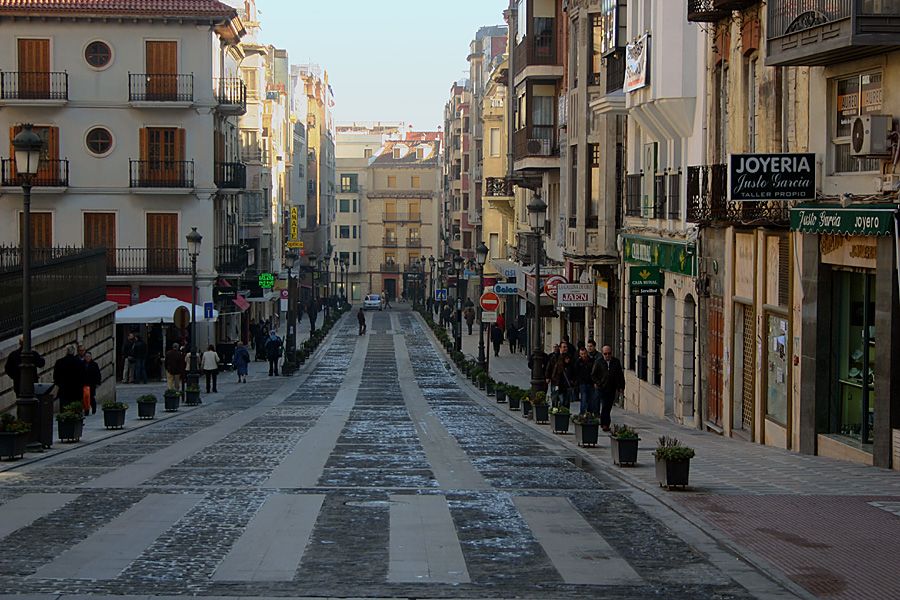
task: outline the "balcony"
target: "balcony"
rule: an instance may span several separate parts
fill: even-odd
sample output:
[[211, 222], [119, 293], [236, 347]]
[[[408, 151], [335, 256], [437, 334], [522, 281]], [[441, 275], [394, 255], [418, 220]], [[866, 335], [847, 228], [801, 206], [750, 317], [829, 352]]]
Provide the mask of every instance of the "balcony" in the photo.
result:
[[220, 275], [225, 274], [241, 274], [247, 265], [247, 249], [239, 245], [223, 245], [215, 247], [214, 251], [215, 265], [216, 270]]
[[642, 216], [641, 203], [642, 205], [642, 186], [643, 174], [627, 174], [626, 179], [625, 212], [625, 217], [638, 217]]
[[748, 225], [762, 225], [787, 226], [789, 222], [790, 203], [779, 201], [757, 202], [739, 202], [729, 201], [727, 197], [727, 164], [715, 164], [714, 165], [692, 166], [688, 168], [687, 179], [687, 221], [704, 225], [716, 224], [731, 225], [741, 224]]
[[558, 156], [558, 150], [556, 129], [555, 125], [543, 126], [535, 126], [519, 130], [514, 133], [514, 160], [519, 160], [528, 157], [553, 157]]
[[216, 162], [214, 166], [214, 178], [216, 186], [220, 189], [228, 189], [241, 190], [246, 188], [246, 167], [243, 163], [237, 162]]
[[421, 213], [385, 213], [383, 216], [383, 222], [421, 222]]
[[398, 247], [398, 240], [396, 236], [385, 236], [383, 239], [383, 247]]
[[245, 163], [258, 163], [267, 164], [268, 162], [267, 150], [260, 145], [242, 145], [240, 152], [241, 161]]
[[[39, 188], [64, 188], [69, 186], [69, 163], [67, 159], [42, 159], [39, 166], [38, 172], [32, 180], [32, 186]], [[2, 187], [20, 187], [21, 183], [16, 174], [13, 159], [2, 159]]]
[[489, 177], [485, 179], [485, 184], [484, 197], [501, 197], [506, 198], [514, 196], [514, 184], [503, 177]]
[[751, 6], [760, 2], [760, 0], [713, 0], [715, 7], [724, 10], [728, 11], [743, 10]]
[[413, 248], [421, 247], [422, 243], [421, 238], [417, 237], [408, 237], [406, 241], [406, 246]]
[[682, 173], [667, 174], [666, 193], [666, 198], [665, 203], [667, 208], [666, 213], [666, 217], [671, 220], [681, 220], [681, 203], [680, 190]]
[[218, 109], [221, 113], [231, 115], [241, 115], [245, 113], [247, 100], [246, 86], [242, 79], [238, 78], [216, 78], [214, 81], [214, 88], [218, 105]]
[[527, 66], [558, 66], [557, 51], [557, 40], [553, 24], [550, 28], [539, 33], [529, 31], [522, 41], [514, 47], [515, 76], [521, 73]]
[[194, 187], [194, 161], [158, 161], [130, 160], [130, 188], [189, 189]]
[[151, 105], [159, 103], [174, 103], [178, 105], [190, 105], [193, 101], [193, 74], [137, 74], [129, 73], [129, 102]]
[[614, 53], [604, 58], [604, 62], [606, 67], [606, 95], [623, 89], [625, 76], [625, 48], [618, 48]]
[[399, 273], [400, 269], [400, 265], [398, 263], [390, 262], [388, 263], [382, 263], [380, 266], [380, 271], [384, 273]]
[[132, 248], [117, 248], [107, 250], [107, 276], [182, 275], [191, 275], [191, 269], [189, 256], [186, 248]]
[[687, 20], [690, 22], [705, 22], [714, 23], [719, 21], [730, 15], [730, 10], [726, 10], [718, 7], [716, 0], [688, 0], [687, 7]]
[[29, 72], [8, 71], [0, 73], [0, 101], [24, 104], [47, 104], [54, 105], [63, 104], [68, 101], [68, 74], [64, 72]]
[[900, 2], [893, 0], [769, 0], [767, 10], [767, 53], [766, 64], [770, 66], [823, 66], [850, 61], [867, 56], [884, 53], [900, 48]]

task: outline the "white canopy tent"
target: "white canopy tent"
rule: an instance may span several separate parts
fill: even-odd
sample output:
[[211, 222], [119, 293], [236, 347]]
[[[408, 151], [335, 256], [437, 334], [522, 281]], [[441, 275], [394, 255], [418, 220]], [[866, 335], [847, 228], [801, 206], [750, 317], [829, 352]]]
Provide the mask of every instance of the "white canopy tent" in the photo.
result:
[[[163, 295], [145, 302], [124, 308], [115, 312], [115, 324], [140, 324], [173, 323], [173, 318], [176, 308], [184, 306], [190, 314], [191, 303], [168, 297]], [[195, 318], [197, 322], [215, 322], [218, 317], [218, 311], [213, 310], [213, 319], [203, 319], [203, 306], [196, 305]]]

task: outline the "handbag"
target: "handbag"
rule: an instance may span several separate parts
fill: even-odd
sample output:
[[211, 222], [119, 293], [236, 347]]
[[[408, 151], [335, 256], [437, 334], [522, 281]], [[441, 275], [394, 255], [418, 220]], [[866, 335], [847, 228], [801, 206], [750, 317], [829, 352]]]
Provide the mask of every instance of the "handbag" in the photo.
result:
[[91, 391], [90, 386], [83, 386], [82, 401], [82, 406], [84, 414], [89, 414], [91, 410]]

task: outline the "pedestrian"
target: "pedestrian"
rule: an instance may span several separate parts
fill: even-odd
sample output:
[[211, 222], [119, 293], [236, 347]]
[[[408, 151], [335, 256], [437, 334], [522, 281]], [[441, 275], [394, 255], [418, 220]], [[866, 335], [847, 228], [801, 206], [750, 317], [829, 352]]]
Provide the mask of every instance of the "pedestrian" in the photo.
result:
[[250, 341], [251, 348], [255, 348], [256, 341], [258, 337], [259, 333], [259, 327], [255, 320], [256, 319], [251, 319], [249, 327]]
[[[546, 361], [544, 367], [544, 377], [548, 385], [548, 395], [552, 397], [553, 391], [553, 384], [551, 380], [556, 360], [559, 358], [560, 354], [559, 350], [560, 344], [554, 344], [551, 352], [546, 357]], [[531, 357], [529, 360], [529, 368], [531, 368]]]
[[357, 315], [359, 327], [359, 331], [358, 335], [362, 335], [366, 334], [367, 326], [365, 314], [362, 306], [358, 311]]
[[147, 384], [146, 364], [147, 354], [148, 349], [146, 344], [140, 335], [136, 335], [132, 349], [134, 364], [133, 383], [138, 383]]
[[77, 347], [71, 344], [66, 347], [66, 354], [55, 362], [53, 373], [53, 380], [58, 390], [58, 396], [61, 408], [73, 403], [83, 407], [85, 379], [85, 370], [83, 362], [77, 356]]
[[269, 363], [269, 376], [278, 376], [278, 362], [282, 354], [283, 342], [274, 331], [272, 331], [265, 345], [267, 358]]
[[612, 355], [612, 348], [606, 344], [601, 350], [600, 359], [595, 362], [592, 372], [592, 379], [598, 391], [600, 407], [600, 425], [604, 431], [609, 431], [611, 420], [611, 409], [617, 395], [624, 393], [625, 385], [624, 372], [620, 361]]
[[[19, 347], [10, 353], [5, 364], [5, 373], [9, 376], [13, 383], [13, 389], [16, 396], [19, 396], [20, 391], [21, 363], [21, 354], [23, 343], [23, 338], [20, 334], [18, 341]], [[36, 350], [32, 350], [32, 362], [36, 370], [45, 367], [45, 360]], [[37, 371], [34, 379], [37, 380]]]
[[466, 322], [468, 330], [468, 335], [472, 335], [472, 331], [475, 318], [475, 311], [473, 307], [469, 306], [464, 309], [463, 316]]
[[211, 343], [201, 357], [201, 368], [205, 375], [206, 389], [206, 393], [210, 393], [210, 384], [212, 384], [212, 393], [217, 393], [217, 376], [220, 364], [220, 357]]
[[384, 302], [384, 308], [388, 309], [392, 308], [390, 301], [390, 297], [386, 291], [382, 289], [382, 298]]
[[575, 363], [569, 350], [569, 344], [564, 341], [559, 344], [559, 355], [553, 363], [550, 379], [553, 385], [552, 405], [569, 407], [571, 402], [572, 396], [575, 386]]
[[518, 348], [520, 352], [526, 352], [527, 330], [527, 322], [524, 315], [519, 315], [516, 325]]
[[501, 333], [505, 332], [506, 328], [506, 322], [503, 313], [498, 313], [497, 315], [496, 326], [500, 329]]
[[515, 354], [518, 342], [517, 338], [518, 332], [514, 323], [510, 322], [507, 326], [506, 333], [511, 355], [512, 354]]
[[181, 388], [181, 381], [184, 371], [185, 360], [177, 342], [172, 344], [170, 349], [166, 352], [164, 360], [164, 366], [166, 373], [167, 389], [178, 390]]
[[98, 387], [102, 382], [102, 374], [99, 365], [93, 359], [91, 352], [85, 352], [84, 357], [84, 361], [85, 385], [89, 387], [90, 393], [90, 402], [91, 414], [96, 414], [97, 405], [96, 396], [96, 391]]
[[590, 358], [587, 348], [580, 348], [578, 359], [575, 364], [575, 377], [578, 388], [580, 403], [580, 413], [583, 414], [587, 412], [594, 414], [598, 414], [597, 397], [597, 390], [594, 386], [592, 375], [594, 365], [594, 361]]
[[445, 328], [450, 324], [451, 320], [452, 310], [449, 304], [445, 303], [441, 310], [441, 317], [442, 324]]
[[499, 353], [503, 340], [503, 329], [495, 324], [493, 325], [489, 325], [490, 329], [492, 343], [495, 357], [499, 357]]
[[310, 334], [315, 333], [315, 326], [318, 312], [318, 308], [315, 300], [311, 300], [307, 308], [307, 314], [310, 325]]
[[124, 369], [123, 370], [123, 383], [134, 383], [134, 363], [135, 363], [133, 351], [135, 340], [135, 336], [133, 332], [128, 332], [126, 340], [123, 346]]
[[592, 363], [596, 362], [599, 358], [600, 354], [596, 346], [596, 342], [593, 338], [589, 338], [587, 342], [587, 349], [588, 355]]
[[232, 361], [236, 369], [239, 383], [246, 383], [246, 378], [248, 373], [248, 369], [250, 361], [250, 354], [247, 348], [243, 343], [239, 341], [236, 346]]

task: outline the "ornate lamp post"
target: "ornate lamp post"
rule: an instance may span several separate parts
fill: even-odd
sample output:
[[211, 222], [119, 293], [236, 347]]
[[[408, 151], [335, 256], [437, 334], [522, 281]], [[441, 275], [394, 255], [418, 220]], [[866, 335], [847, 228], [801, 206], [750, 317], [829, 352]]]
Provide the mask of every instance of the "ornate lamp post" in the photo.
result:
[[532, 387], [536, 390], [545, 390], [546, 384], [544, 377], [544, 362], [543, 341], [541, 328], [542, 324], [540, 315], [541, 277], [540, 271], [542, 252], [542, 239], [547, 205], [540, 196], [540, 192], [536, 191], [527, 206], [529, 224], [535, 238], [534, 248], [535, 252], [534, 260], [535, 270], [535, 288], [534, 337], [534, 348], [532, 352]]
[[22, 345], [20, 359], [20, 379], [17, 403], [17, 417], [32, 424], [31, 440], [36, 440], [39, 432], [37, 405], [34, 395], [34, 386], [37, 376], [32, 347], [31, 307], [31, 224], [30, 211], [32, 180], [37, 173], [44, 141], [33, 131], [31, 124], [24, 124], [22, 129], [12, 140], [15, 158], [14, 164], [23, 192], [23, 224], [20, 250], [21, 254], [22, 282]]
[[292, 278], [292, 270], [299, 257], [297, 253], [292, 250], [285, 254], [284, 259], [284, 265], [287, 269], [288, 273], [287, 283], [288, 287], [288, 295], [286, 349], [285, 358], [293, 362], [296, 345], [296, 332], [297, 316], [296, 312], [297, 296], [295, 290], [296, 287]]
[[463, 306], [462, 291], [462, 280], [464, 259], [459, 253], [453, 256], [453, 262], [457, 278], [456, 283], [456, 306], [457, 306], [455, 338], [455, 351], [462, 351], [462, 310]]
[[429, 267], [429, 286], [428, 290], [429, 294], [429, 306], [433, 307], [435, 302], [434, 301], [434, 287], [435, 265], [435, 258], [432, 254], [428, 259]]
[[192, 230], [186, 236], [187, 245], [191, 263], [192, 289], [192, 301], [190, 329], [190, 354], [189, 371], [186, 381], [187, 387], [195, 386], [199, 388], [199, 374], [197, 362], [196, 329], [197, 281], [197, 257], [198, 257], [202, 240], [202, 235], [198, 233], [196, 227], [192, 227]]
[[339, 256], [336, 251], [333, 256], [334, 274], [332, 296], [333, 298], [337, 297], [338, 282], [339, 276], [339, 268], [340, 260]]
[[483, 309], [481, 306], [480, 298], [484, 291], [484, 265], [486, 261], [489, 250], [482, 240], [475, 250], [479, 273], [479, 297], [478, 310], [479, 332], [478, 361], [479, 368], [486, 372], [485, 335], [485, 327], [482, 319], [483, 315]]
[[347, 260], [342, 257], [340, 263], [341, 263], [341, 267], [342, 283], [340, 296], [342, 308], [345, 300], [348, 296], [347, 289], [347, 285], [349, 277], [349, 266]]

